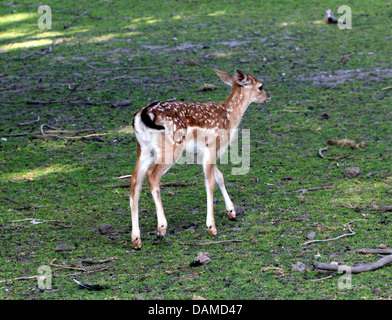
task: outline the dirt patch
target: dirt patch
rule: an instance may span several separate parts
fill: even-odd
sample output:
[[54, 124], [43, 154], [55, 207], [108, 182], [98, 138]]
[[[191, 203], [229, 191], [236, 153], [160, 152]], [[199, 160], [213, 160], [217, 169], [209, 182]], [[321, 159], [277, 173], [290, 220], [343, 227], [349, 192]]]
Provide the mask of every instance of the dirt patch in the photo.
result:
[[237, 47], [249, 44], [249, 41], [239, 41], [233, 40], [231, 41], [227, 41], [219, 42], [216, 44], [230, 47]]
[[162, 54], [165, 53], [173, 52], [178, 51], [192, 50], [197, 49], [201, 49], [205, 46], [201, 44], [195, 44], [188, 42], [184, 42], [172, 47], [174, 46], [160, 45], [141, 45], [141, 47], [148, 50], [152, 50], [157, 51]]
[[[159, 52], [160, 53], [166, 53], [178, 51], [194, 50], [197, 49], [209, 48], [210, 47], [202, 44], [196, 44], [189, 42], [182, 42], [184, 43], [180, 43], [173, 47], [172, 45], [151, 45], [147, 44], [145, 45], [141, 45], [142, 48], [149, 50], [154, 50]], [[222, 46], [233, 47], [237, 47], [249, 44], [249, 41], [238, 41], [234, 40], [232, 41], [228, 41], [218, 42], [217, 44]]]
[[392, 78], [392, 69], [387, 69], [375, 68], [367, 70], [362, 69], [325, 71], [322, 71], [308, 75], [298, 75], [295, 79], [302, 81], [310, 81], [313, 86], [320, 86], [322, 85], [333, 86], [342, 84], [348, 81], [354, 81], [358, 80], [367, 81], [380, 81], [385, 78]]

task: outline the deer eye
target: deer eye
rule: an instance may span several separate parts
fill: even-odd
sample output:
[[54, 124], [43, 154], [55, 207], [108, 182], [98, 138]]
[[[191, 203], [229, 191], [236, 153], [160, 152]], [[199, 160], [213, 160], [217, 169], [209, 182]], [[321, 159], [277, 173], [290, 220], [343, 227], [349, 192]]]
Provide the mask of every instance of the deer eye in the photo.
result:
[[259, 91], [262, 91], [263, 90], [263, 86], [262, 84], [259, 88]]

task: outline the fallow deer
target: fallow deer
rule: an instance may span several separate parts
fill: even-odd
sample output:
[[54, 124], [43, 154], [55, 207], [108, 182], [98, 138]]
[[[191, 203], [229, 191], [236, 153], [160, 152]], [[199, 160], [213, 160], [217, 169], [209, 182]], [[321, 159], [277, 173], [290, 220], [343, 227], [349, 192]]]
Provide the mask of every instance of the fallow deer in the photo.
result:
[[230, 131], [237, 128], [246, 109], [251, 102], [260, 103], [268, 101], [270, 97], [259, 80], [252, 75], [236, 69], [234, 76], [224, 71], [214, 70], [223, 82], [232, 87], [231, 93], [223, 103], [219, 104], [212, 102], [205, 103], [172, 101], [152, 102], [141, 109], [134, 115], [133, 126], [137, 141], [137, 162], [130, 181], [130, 203], [132, 218], [132, 246], [136, 249], [141, 249], [141, 239], [139, 226], [138, 203], [143, 181], [146, 174], [156, 208], [158, 224], [157, 229], [157, 237], [162, 239], [167, 229], [167, 222], [161, 200], [160, 189], [160, 180], [162, 176], [178, 159], [187, 150], [195, 149], [203, 167], [207, 197], [207, 216], [206, 221], [208, 233], [212, 235], [217, 235], [213, 211], [213, 194], [216, 181], [224, 198], [228, 218], [235, 221], [236, 215], [234, 205], [226, 190], [222, 173], [217, 167], [216, 160], [226, 149], [231, 139]]

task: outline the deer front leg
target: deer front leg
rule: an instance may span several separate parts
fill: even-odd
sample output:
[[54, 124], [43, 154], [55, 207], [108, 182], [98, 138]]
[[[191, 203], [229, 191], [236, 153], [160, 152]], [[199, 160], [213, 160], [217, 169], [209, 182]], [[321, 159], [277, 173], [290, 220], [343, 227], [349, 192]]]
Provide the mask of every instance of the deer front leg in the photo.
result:
[[222, 173], [215, 164], [215, 168], [214, 172], [215, 176], [215, 180], [219, 187], [224, 198], [225, 206], [226, 206], [227, 216], [230, 220], [236, 220], [236, 214], [234, 205], [229, 196], [225, 187], [223, 174]]
[[211, 235], [216, 235], [217, 231], [215, 223], [213, 208], [213, 196], [214, 192], [215, 182], [214, 170], [215, 164], [204, 163], [203, 167], [205, 176], [205, 181], [207, 197], [207, 216], [206, 220], [207, 230], [210, 236]]
[[157, 218], [158, 224], [156, 233], [158, 238], [161, 239], [165, 236], [167, 228], [167, 221], [165, 216], [160, 193], [160, 188], [159, 186], [161, 178], [164, 172], [165, 172], [170, 168], [171, 164], [160, 164], [154, 163], [151, 167], [147, 172], [147, 177], [151, 192], [153, 198], [155, 203], [157, 214]]

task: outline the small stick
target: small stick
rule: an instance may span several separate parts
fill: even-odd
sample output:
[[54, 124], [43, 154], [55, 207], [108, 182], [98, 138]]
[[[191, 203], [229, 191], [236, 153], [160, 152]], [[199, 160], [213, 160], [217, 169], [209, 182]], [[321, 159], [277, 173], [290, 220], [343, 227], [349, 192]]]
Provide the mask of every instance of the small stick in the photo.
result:
[[17, 124], [20, 126], [29, 125], [40, 121], [40, 116], [38, 116], [38, 118], [34, 120], [29, 121]]
[[392, 89], [392, 86], [387, 86], [389, 87], [385, 87], [380, 90], [387, 90]]
[[68, 24], [67, 23], [64, 27], [64, 29], [67, 29], [73, 25], [73, 24], [84, 16], [88, 14], [87, 10], [86, 12], [85, 10], [84, 12], [74, 19]]
[[[375, 262], [369, 264], [350, 267], [349, 267], [352, 274], [355, 274], [368, 271], [372, 271], [380, 268], [388, 264], [392, 263], [392, 254], [382, 258]], [[313, 264], [316, 270], [318, 270], [339, 271], [340, 267], [342, 267], [342, 265], [323, 263], [314, 262]]]
[[119, 179], [131, 178], [132, 175], [124, 175], [122, 176], [116, 178]]
[[56, 103], [73, 102], [81, 102], [77, 99], [52, 99], [50, 100], [27, 100], [26, 103], [31, 104], [47, 104]]
[[380, 206], [374, 205], [369, 208], [372, 210], [387, 211], [392, 211], [392, 206]]
[[32, 207], [18, 202], [7, 197], [3, 196], [4, 199], [11, 202], [21, 206], [24, 208], [22, 209], [26, 209], [26, 210], [31, 208]]
[[179, 186], [183, 187], [184, 186], [188, 186], [195, 185], [195, 183], [189, 183], [183, 182], [179, 181], [181, 182], [160, 182], [160, 186], [169, 186], [167, 187], [173, 186], [171, 187]]
[[118, 258], [115, 256], [113, 257], [111, 257], [103, 259], [83, 259], [80, 261], [82, 265], [84, 263], [87, 264], [100, 264], [108, 262], [112, 260], [116, 260]]
[[280, 111], [286, 112], [299, 113], [305, 112], [309, 112], [306, 110], [296, 110], [284, 109]]
[[324, 186], [315, 187], [307, 188], [303, 188], [298, 190], [298, 192], [302, 192], [303, 193], [307, 191], [310, 191], [323, 190], [335, 188], [335, 185], [326, 185]]
[[24, 280], [35, 279], [39, 277], [38, 275], [34, 276], [24, 277], [19, 277], [10, 279], [0, 280], [0, 283], [5, 282], [13, 281]]
[[106, 68], [107, 69], [99, 68], [95, 67], [89, 63], [86, 64], [86, 65], [91, 68], [95, 70], [101, 71], [103, 72], [110, 71], [127, 70], [139, 70], [150, 69], [154, 69], [154, 67], [124, 67]]
[[355, 221], [368, 221], [365, 219], [355, 219], [345, 224], [348, 228], [350, 232], [350, 233], [343, 234], [334, 238], [318, 240], [312, 240], [304, 243], [303, 245], [307, 245], [311, 243], [320, 242], [324, 242], [337, 240], [344, 237], [351, 236], [355, 235], [356, 233], [351, 229], [350, 224]]
[[51, 266], [60, 268], [65, 269], [75, 270], [84, 271], [92, 271], [90, 270], [98, 271], [102, 271], [112, 267], [109, 265], [105, 265], [97, 268], [96, 266], [89, 266], [85, 267], [81, 266], [76, 266], [62, 265], [54, 264], [54, 261], [58, 259], [54, 258], [49, 264]]
[[307, 280], [313, 282], [322, 281], [328, 279], [332, 277], [333, 277], [333, 275], [329, 275], [329, 276], [323, 278], [313, 279], [312, 279]]
[[318, 150], [318, 152], [319, 156], [325, 159], [327, 159], [333, 161], [342, 159], [346, 158], [350, 156], [349, 154], [346, 154], [342, 156], [335, 158], [328, 157], [324, 156], [322, 152], [326, 151], [330, 148], [326, 147], [324, 148], [322, 148]]
[[233, 242], [239, 243], [243, 242], [243, 240], [239, 240], [233, 239], [235, 240], [231, 240], [215, 241], [203, 243], [184, 243], [180, 242], [181, 245], [197, 246], [201, 246], [208, 245], [217, 244]]
[[7, 222], [14, 223], [28, 221], [46, 222], [54, 222], [61, 226], [66, 228], [70, 228], [72, 226], [72, 222], [66, 222], [70, 224], [68, 225], [64, 225], [60, 223], [63, 223], [67, 221], [53, 220], [40, 219], [34, 218], [24, 218], [26, 219], [15, 220], [9, 221]]
[[[187, 186], [195, 185], [195, 183], [188, 183], [180, 181], [181, 182], [161, 182], [160, 185], [161, 186], [175, 187], [178, 186], [182, 187]], [[103, 188], [115, 188], [128, 187], [130, 186], [129, 183], [122, 183], [122, 184], [104, 185], [100, 186]]]
[[22, 60], [36, 56], [43, 56], [47, 54], [52, 52], [52, 47], [49, 47], [49, 48], [45, 50], [42, 52], [37, 52], [31, 53], [25, 56], [19, 57], [14, 57], [6, 60]]
[[57, 260], [56, 258], [52, 260], [49, 264], [51, 266], [65, 269], [78, 270], [82, 271], [86, 271], [86, 268], [84, 267], [77, 267], [65, 265], [62, 265], [54, 264], [54, 261]]
[[69, 139], [87, 139], [94, 140], [95, 137], [98, 137], [107, 135], [110, 133], [104, 133], [100, 134], [93, 134], [82, 136], [67, 136], [64, 138]]
[[[47, 134], [64, 133], [79, 134], [79, 133], [95, 131], [95, 129], [81, 129], [79, 130], [47, 130], [46, 133]], [[25, 133], [14, 133], [3, 135], [4, 136], [9, 137], [13, 137], [29, 135], [35, 135], [41, 133], [39, 132], [29, 132]]]
[[351, 250], [352, 252], [364, 254], [370, 253], [385, 254], [392, 254], [392, 249], [377, 249], [365, 248], [361, 248], [363, 249], [359, 249]]
[[42, 135], [45, 135], [43, 128], [46, 126], [51, 129], [56, 130], [58, 129], [47, 124], [42, 124], [40, 127], [40, 128]]
[[[43, 129], [45, 125], [46, 126], [51, 129], [56, 130], [58, 129], [47, 124], [42, 124], [40, 127], [41, 132], [43, 137], [49, 136], [47, 135], [45, 133]], [[68, 140], [64, 138], [57, 135], [50, 135], [50, 136], [55, 137], [60, 139], [64, 139], [62, 140], [66, 141]]]

